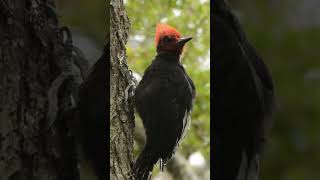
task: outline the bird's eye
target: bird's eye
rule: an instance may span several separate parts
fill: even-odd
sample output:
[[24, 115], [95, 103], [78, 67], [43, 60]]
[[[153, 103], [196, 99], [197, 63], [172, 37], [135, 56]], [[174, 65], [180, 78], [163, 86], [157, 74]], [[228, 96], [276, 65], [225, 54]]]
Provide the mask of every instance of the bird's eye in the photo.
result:
[[169, 36], [164, 36], [163, 38], [163, 42], [166, 43], [168, 43], [172, 41], [172, 38], [168, 37]]

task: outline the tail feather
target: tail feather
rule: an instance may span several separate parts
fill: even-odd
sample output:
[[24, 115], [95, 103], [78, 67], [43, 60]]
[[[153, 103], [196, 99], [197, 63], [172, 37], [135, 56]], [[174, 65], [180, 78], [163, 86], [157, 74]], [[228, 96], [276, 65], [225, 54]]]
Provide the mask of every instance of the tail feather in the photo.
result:
[[258, 154], [250, 160], [252, 161], [250, 162], [248, 167], [249, 169], [248, 168], [247, 180], [258, 180], [259, 168], [259, 156]]
[[242, 154], [241, 166], [240, 164], [238, 175], [237, 178], [237, 180], [256, 180], [258, 179], [259, 167], [259, 155], [257, 154], [253, 157], [252, 158], [248, 158], [247, 154], [244, 151]]
[[151, 179], [151, 175], [154, 165], [157, 163], [158, 159], [149, 149], [145, 148], [144, 149], [139, 156], [135, 163], [134, 168], [135, 175], [135, 179], [144, 180], [149, 180], [150, 177]]

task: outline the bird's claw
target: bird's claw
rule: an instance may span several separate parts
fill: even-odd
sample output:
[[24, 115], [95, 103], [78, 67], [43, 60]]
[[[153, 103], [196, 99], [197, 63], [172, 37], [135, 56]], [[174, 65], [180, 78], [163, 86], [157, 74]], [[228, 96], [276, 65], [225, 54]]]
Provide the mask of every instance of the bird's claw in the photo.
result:
[[133, 90], [134, 92], [135, 87], [135, 83], [133, 82], [131, 83], [126, 87], [125, 92], [125, 101], [128, 102], [128, 99], [133, 97], [134, 95]]

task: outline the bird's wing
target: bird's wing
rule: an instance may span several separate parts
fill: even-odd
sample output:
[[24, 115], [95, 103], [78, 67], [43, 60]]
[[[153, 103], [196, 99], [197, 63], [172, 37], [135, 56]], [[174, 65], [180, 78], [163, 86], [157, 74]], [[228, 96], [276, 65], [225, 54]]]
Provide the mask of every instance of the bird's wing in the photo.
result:
[[[257, 128], [261, 123], [262, 102], [261, 101], [261, 83], [259, 77], [255, 71], [255, 67], [250, 62], [250, 58], [238, 37], [236, 32], [232, 28], [229, 21], [224, 17], [215, 14], [213, 18], [214, 23], [213, 28], [214, 35], [213, 40], [213, 96], [213, 133], [215, 138], [214, 145], [215, 159], [214, 166], [216, 169], [216, 176], [229, 176], [235, 178], [241, 165], [241, 154], [244, 150], [247, 158], [251, 159], [256, 152], [255, 148], [257, 135]], [[225, 162], [229, 162], [227, 165]]]
[[176, 107], [177, 118], [178, 120], [181, 124], [178, 125], [178, 132], [180, 133], [177, 139], [175, 146], [178, 147], [181, 142], [184, 138], [191, 125], [191, 114], [193, 103], [195, 96], [195, 87], [193, 82], [187, 74], [182, 66], [180, 66], [181, 70], [181, 78], [177, 78], [181, 81], [179, 81], [180, 85], [175, 87], [173, 86], [172, 88], [180, 87], [176, 90], [175, 101], [173, 101], [173, 107]]
[[[139, 84], [136, 90], [135, 99], [136, 108], [142, 119], [146, 130], [147, 138], [147, 143], [155, 149], [159, 149], [164, 161], [170, 158], [180, 141], [184, 136], [190, 124], [190, 113], [191, 113], [194, 90], [195, 89], [193, 83], [191, 84], [183, 69], [182, 69], [177, 66], [167, 66], [163, 69], [163, 64], [154, 65], [146, 71], [145, 75]], [[151, 142], [148, 142], [149, 138]]]

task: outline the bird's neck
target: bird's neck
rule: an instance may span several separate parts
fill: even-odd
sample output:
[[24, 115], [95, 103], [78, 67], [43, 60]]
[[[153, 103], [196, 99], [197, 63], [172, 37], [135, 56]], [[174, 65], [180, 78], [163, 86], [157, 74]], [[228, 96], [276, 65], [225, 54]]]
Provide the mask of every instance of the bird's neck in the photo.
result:
[[156, 59], [161, 59], [159, 60], [166, 61], [175, 63], [179, 63], [180, 61], [180, 54], [171, 53], [165, 52], [158, 52], [156, 56]]

